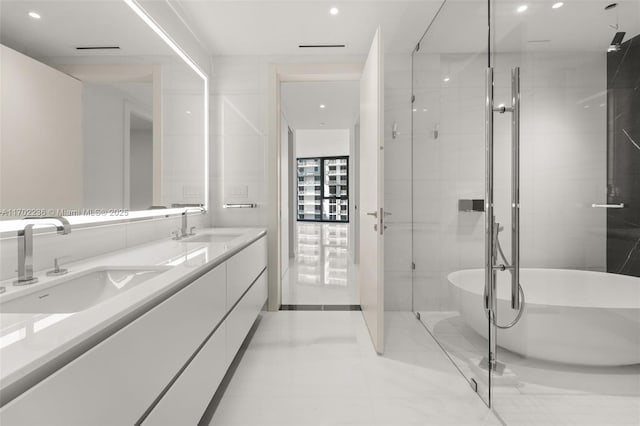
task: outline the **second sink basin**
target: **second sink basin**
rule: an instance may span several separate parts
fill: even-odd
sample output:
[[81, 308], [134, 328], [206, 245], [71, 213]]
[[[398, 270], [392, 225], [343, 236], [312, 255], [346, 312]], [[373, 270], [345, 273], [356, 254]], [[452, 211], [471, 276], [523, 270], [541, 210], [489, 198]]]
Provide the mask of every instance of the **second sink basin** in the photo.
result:
[[218, 243], [222, 243], [230, 241], [236, 238], [241, 236], [243, 234], [204, 234], [200, 235], [185, 239], [180, 241], [185, 242], [195, 242]]
[[44, 289], [24, 295], [0, 304], [0, 312], [5, 313], [70, 313], [82, 311], [155, 277], [169, 269], [168, 267], [153, 267], [100, 267], [76, 274], [67, 278], [61, 278], [58, 283]]

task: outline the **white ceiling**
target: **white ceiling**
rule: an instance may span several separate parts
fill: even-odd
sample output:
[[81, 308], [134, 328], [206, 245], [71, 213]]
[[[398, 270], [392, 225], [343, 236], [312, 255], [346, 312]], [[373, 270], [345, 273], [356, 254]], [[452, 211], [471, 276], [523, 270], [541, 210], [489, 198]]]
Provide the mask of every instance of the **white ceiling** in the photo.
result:
[[[29, 56], [42, 60], [49, 57], [110, 56], [175, 55], [168, 46], [121, 0], [56, 0], [40, 1], [18, 0], [1, 0], [0, 5], [0, 42]], [[77, 46], [120, 46], [121, 50], [109, 51], [76, 51]], [[41, 19], [33, 19], [28, 16], [29, 11], [35, 11], [41, 15]]]
[[[557, 0], [497, 0], [491, 2], [492, 43], [491, 50], [496, 52], [548, 51], [555, 52], [592, 51], [605, 52], [617, 30], [627, 32], [625, 40], [640, 33], [640, 0], [617, 0], [618, 6], [605, 12], [604, 7], [616, 0], [563, 0], [564, 5], [556, 10], [551, 7]], [[487, 52], [487, 1], [467, 0], [448, 0], [421, 43], [420, 53], [452, 53]], [[526, 12], [518, 13], [517, 9], [519, 5], [528, 5]], [[618, 25], [618, 30], [610, 26]]]
[[[291, 127], [295, 129], [347, 129], [353, 126], [359, 114], [359, 81], [335, 81], [331, 82], [303, 82], [283, 83], [281, 87], [281, 99], [282, 109]], [[319, 108], [322, 103], [326, 108]]]
[[[386, 53], [409, 53], [420, 38], [442, 1], [438, 0], [411, 0], [364, 1], [360, 0], [321, 1], [292, 0], [278, 1], [199, 0], [176, 0], [177, 10], [212, 55], [366, 55], [378, 24], [382, 26]], [[346, 44], [347, 48], [326, 48], [300, 49], [298, 44]], [[339, 14], [335, 16], [329, 15], [329, 9], [334, 6], [339, 8]]]

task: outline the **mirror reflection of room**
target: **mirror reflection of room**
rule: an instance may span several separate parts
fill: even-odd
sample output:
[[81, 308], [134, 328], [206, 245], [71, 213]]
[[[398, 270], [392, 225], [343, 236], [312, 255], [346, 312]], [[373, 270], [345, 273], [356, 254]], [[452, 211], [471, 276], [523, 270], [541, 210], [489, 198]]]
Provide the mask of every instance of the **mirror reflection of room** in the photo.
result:
[[[3, 1], [0, 36], [2, 63], [2, 117], [0, 203], [10, 213], [14, 208], [16, 214], [4, 214], [1, 219], [13, 219], [30, 215], [28, 210], [46, 209], [60, 215], [77, 215], [101, 209], [141, 210], [160, 208], [199, 206], [204, 204], [204, 125], [204, 81], [122, 2], [102, 1], [91, 2], [57, 1], [37, 4], [40, 18], [32, 19], [24, 10], [34, 9], [35, 2]], [[62, 19], [71, 13], [84, 19]], [[115, 27], [132, 29], [124, 33]]]

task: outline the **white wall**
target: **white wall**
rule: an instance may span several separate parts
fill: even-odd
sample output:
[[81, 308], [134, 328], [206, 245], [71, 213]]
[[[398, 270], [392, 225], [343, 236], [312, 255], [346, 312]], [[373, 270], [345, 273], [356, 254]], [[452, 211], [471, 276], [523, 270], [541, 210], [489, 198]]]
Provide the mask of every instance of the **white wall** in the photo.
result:
[[[606, 199], [606, 107], [606, 53], [531, 53], [524, 56], [497, 54], [496, 103], [510, 102], [510, 66], [520, 65], [522, 85], [521, 144], [521, 260], [523, 267], [566, 268], [604, 270], [606, 262], [606, 211], [591, 208], [591, 204]], [[484, 83], [485, 55], [421, 55], [417, 57], [415, 75], [418, 82], [414, 116], [414, 197], [415, 209], [414, 254], [417, 267], [414, 298], [417, 309], [449, 310], [455, 308], [455, 295], [447, 281], [447, 274], [458, 269], [484, 267], [484, 213], [457, 212], [457, 200], [461, 198], [484, 198]], [[510, 117], [496, 115], [495, 139], [496, 155], [495, 213], [498, 221], [505, 225], [506, 232], [500, 233], [500, 240], [508, 255], [510, 244]], [[432, 132], [438, 123], [440, 130], [436, 140]], [[452, 79], [447, 83], [443, 83], [444, 72]]]
[[153, 134], [151, 130], [132, 130], [130, 140], [130, 209], [135, 210], [143, 210], [149, 208], [153, 203]]
[[69, 76], [0, 44], [2, 91], [1, 101], [0, 174], [0, 205], [4, 208], [78, 208], [83, 207], [82, 132], [82, 84]]
[[[411, 146], [411, 56], [407, 55], [385, 55], [385, 109], [384, 128], [385, 148], [384, 152], [385, 166], [385, 211], [392, 214], [384, 219], [388, 227], [385, 236], [385, 309], [411, 311], [412, 289], [412, 272], [411, 267], [412, 257], [411, 234], [412, 230], [411, 215], [411, 161], [412, 157]], [[397, 122], [398, 136], [392, 139], [392, 125]]]
[[281, 278], [284, 277], [288, 270], [289, 264], [289, 212], [290, 199], [289, 198], [289, 189], [290, 185], [289, 178], [290, 167], [289, 162], [289, 147], [288, 138], [289, 124], [284, 114], [281, 114], [281, 126], [280, 143], [281, 149], [280, 153], [281, 171], [282, 178], [280, 183], [281, 187], [280, 225], [281, 229]]
[[173, 204], [198, 204], [203, 202], [206, 196], [204, 188], [205, 169], [204, 160], [204, 123], [209, 117], [204, 116], [204, 82], [185, 64], [180, 60], [162, 64], [162, 204], [169, 207]]
[[348, 156], [350, 151], [349, 147], [350, 141], [350, 129], [297, 129], [295, 132], [297, 158], [316, 157]]
[[114, 90], [110, 85], [85, 84], [83, 97], [84, 111], [83, 129], [84, 149], [83, 165], [84, 169], [84, 206], [88, 208], [115, 208], [124, 207], [124, 105], [126, 98], [124, 93]]
[[351, 129], [350, 133], [349, 154], [350, 158], [349, 165], [349, 193], [351, 196], [351, 201], [349, 204], [349, 236], [349, 253], [354, 264], [359, 264], [359, 244], [355, 243], [359, 240], [359, 219], [357, 211], [359, 200], [359, 120]]
[[[320, 59], [316, 56], [225, 56], [213, 58], [212, 73], [212, 95], [211, 100], [212, 109], [211, 191], [212, 209], [215, 226], [267, 226], [267, 180], [266, 171], [267, 139], [267, 101], [269, 65], [279, 63], [316, 63], [320, 61], [327, 63], [363, 63], [365, 58], [358, 56], [324, 56]], [[246, 203], [250, 202], [259, 204], [257, 209], [223, 209], [222, 204], [226, 202]]]
[[297, 254], [297, 205], [298, 201], [297, 192], [297, 158], [295, 140], [295, 133], [292, 128], [291, 135], [292, 139], [289, 144], [289, 167], [290, 171], [289, 186], [290, 195], [289, 206], [289, 257], [294, 258]]

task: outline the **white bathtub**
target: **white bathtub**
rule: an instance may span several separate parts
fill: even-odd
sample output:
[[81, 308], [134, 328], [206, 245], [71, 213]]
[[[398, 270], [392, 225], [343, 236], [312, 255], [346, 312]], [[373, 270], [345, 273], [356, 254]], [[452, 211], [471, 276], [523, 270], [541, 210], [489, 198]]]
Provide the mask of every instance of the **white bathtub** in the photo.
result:
[[[640, 278], [606, 273], [571, 270], [549, 269], [521, 269], [521, 282], [526, 298], [525, 311], [519, 323], [512, 328], [498, 331], [498, 345], [520, 355], [556, 362], [597, 366], [627, 365], [640, 363]], [[461, 313], [466, 323], [482, 336], [487, 337], [487, 321], [483, 308], [484, 269], [455, 271], [448, 276], [449, 282], [459, 290]], [[510, 272], [498, 272], [498, 322], [502, 324], [510, 322], [515, 313], [510, 307]]]

